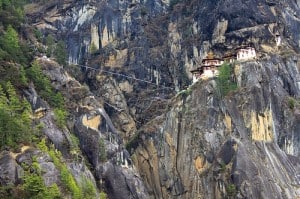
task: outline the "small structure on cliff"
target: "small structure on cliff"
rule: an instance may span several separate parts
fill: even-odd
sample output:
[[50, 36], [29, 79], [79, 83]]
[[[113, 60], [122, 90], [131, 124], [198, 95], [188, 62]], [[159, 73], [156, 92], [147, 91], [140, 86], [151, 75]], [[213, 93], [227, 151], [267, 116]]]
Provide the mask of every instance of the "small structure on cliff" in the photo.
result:
[[240, 61], [244, 61], [256, 58], [256, 51], [254, 47], [247, 45], [249, 46], [242, 46], [238, 48], [237, 49], [237, 60]]
[[202, 60], [202, 65], [196, 69], [191, 71], [191, 72], [193, 75], [193, 83], [195, 82], [199, 79], [205, 79], [213, 77], [217, 75], [218, 74], [218, 70], [217, 68], [222, 65], [224, 61], [222, 60], [224, 59], [215, 57], [212, 51], [210, 51], [205, 59]]
[[193, 83], [194, 83], [200, 79], [205, 79], [217, 76], [219, 71], [218, 72], [218, 67], [219, 67], [225, 62], [229, 63], [233, 63], [237, 60], [238, 61], [245, 61], [253, 59], [257, 58], [256, 57], [256, 52], [255, 48], [249, 45], [244, 45], [246, 46], [241, 46], [237, 48], [235, 52], [226, 53], [222, 58], [219, 58], [215, 57], [213, 52], [211, 50], [208, 54], [206, 58], [202, 60], [201, 66], [196, 68], [196, 69], [190, 71], [193, 75]]
[[235, 53], [226, 53], [223, 57], [224, 62], [230, 63], [234, 63], [237, 59], [237, 54]]

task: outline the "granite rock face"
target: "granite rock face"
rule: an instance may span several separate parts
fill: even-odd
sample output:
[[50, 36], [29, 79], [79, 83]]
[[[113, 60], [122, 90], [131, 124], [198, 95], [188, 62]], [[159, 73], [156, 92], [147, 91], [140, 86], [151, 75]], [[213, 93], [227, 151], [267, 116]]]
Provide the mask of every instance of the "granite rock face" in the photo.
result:
[[1, 186], [9, 185], [14, 184], [20, 182], [20, 181], [22, 177], [23, 169], [19, 166], [15, 160], [9, 152], [2, 152], [0, 155], [0, 182]]
[[[43, 5], [36, 5], [27, 14], [31, 23], [45, 35], [52, 34], [59, 40], [64, 40], [67, 48], [69, 64], [74, 64], [80, 73], [80, 80], [53, 61], [41, 61], [44, 73], [49, 76], [54, 87], [63, 93], [70, 113], [68, 120], [68, 129], [60, 130], [54, 124], [51, 110], [41, 117], [46, 124], [45, 133], [59, 150], [63, 151], [68, 157], [68, 148], [63, 144], [70, 141], [70, 129], [74, 131], [80, 142], [80, 148], [92, 166], [94, 177], [84, 164], [68, 163], [76, 177], [82, 169], [101, 189], [107, 190], [109, 198], [291, 198], [299, 197], [300, 165], [299, 160], [300, 148], [300, 109], [299, 105], [300, 85], [299, 65], [300, 35], [300, 2], [292, 0], [255, 0], [251, 1], [235, 0], [174, 1], [154, 0], [114, 0], [72, 1], [66, 0], [48, 2]], [[237, 62], [234, 67], [234, 76], [239, 88], [227, 96], [220, 97], [215, 80], [201, 81], [174, 97], [175, 92], [186, 88], [190, 83], [191, 76], [189, 71], [198, 66], [211, 49], [218, 57], [232, 51], [244, 44], [251, 44], [257, 49], [257, 59], [245, 62]], [[37, 110], [41, 107], [47, 111], [47, 106], [32, 89], [27, 92], [28, 99]]]
[[184, 93], [176, 97], [172, 104], [172, 108], [162, 117], [144, 126], [135, 141], [133, 159], [151, 193], [154, 198], [224, 198], [228, 197], [243, 198], [297, 198], [299, 194], [299, 174], [300, 170], [299, 153], [299, 133], [298, 129], [299, 121], [299, 106], [290, 107], [287, 101], [299, 97], [299, 56], [292, 56], [284, 58], [275, 55], [267, 59], [235, 64], [236, 76], [240, 81], [239, 89], [224, 98], [219, 98], [216, 85], [214, 80], [202, 81], [193, 85], [191, 94]]
[[[105, 101], [98, 96], [93, 94], [88, 87], [83, 85], [68, 73], [63, 67], [52, 61], [37, 59], [42, 68], [43, 73], [49, 77], [53, 86], [63, 94], [69, 114], [68, 128], [58, 128], [53, 120], [53, 114], [50, 110], [41, 120], [44, 124], [43, 132], [54, 144], [57, 149], [61, 151], [64, 157], [68, 159], [66, 162], [69, 169], [79, 185], [83, 183], [83, 177], [88, 179], [96, 186], [100, 189], [106, 191], [109, 197], [114, 198], [148, 198], [148, 194], [142, 181], [132, 163], [131, 157], [124, 147], [122, 129], [117, 129], [104, 108]], [[79, 151], [72, 149], [73, 142], [71, 133], [69, 129], [72, 129], [79, 141]], [[85, 156], [93, 172], [92, 173], [85, 163]], [[106, 85], [110, 88], [115, 89], [109, 81]], [[51, 165], [43, 163], [46, 167]], [[121, 102], [120, 107], [125, 107]]]

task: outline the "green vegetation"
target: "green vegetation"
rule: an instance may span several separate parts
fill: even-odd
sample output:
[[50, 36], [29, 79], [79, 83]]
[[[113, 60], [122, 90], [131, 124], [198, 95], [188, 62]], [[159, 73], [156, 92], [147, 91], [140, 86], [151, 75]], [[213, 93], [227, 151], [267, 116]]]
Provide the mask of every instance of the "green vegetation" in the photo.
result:
[[61, 39], [56, 45], [55, 51], [54, 52], [54, 56], [58, 64], [59, 63], [61, 65], [66, 65], [66, 60], [67, 54], [65, 44]]
[[35, 28], [34, 30], [34, 34], [36, 38], [39, 42], [42, 42], [43, 38], [43, 35], [39, 29]]
[[297, 103], [295, 99], [291, 97], [290, 98], [289, 96], [288, 103], [289, 108], [293, 110], [295, 108], [296, 104]]
[[50, 187], [46, 187], [44, 184], [44, 182], [40, 174], [26, 172], [23, 179], [24, 180], [24, 184], [22, 185], [22, 189], [23, 189], [25, 193], [24, 192], [25, 197], [23, 198], [38, 199], [42, 198], [47, 199], [58, 199], [62, 198], [58, 187], [56, 184], [51, 185]]
[[291, 110], [298, 109], [300, 108], [300, 100], [296, 98], [292, 97], [288, 97], [287, 100], [287, 104], [288, 106]]
[[22, 166], [24, 170], [23, 183], [17, 186], [9, 185], [0, 187], [0, 197], [2, 198], [19, 199], [38, 199], [42, 198], [47, 199], [62, 199], [60, 191], [57, 185], [55, 184], [50, 185], [52, 186], [47, 187], [45, 186], [44, 181], [41, 174], [42, 172], [35, 158], [33, 157], [32, 159], [33, 161], [31, 165], [29, 165], [24, 163]]
[[233, 91], [237, 89], [237, 85], [235, 81], [233, 79], [233, 68], [230, 64], [226, 63], [224, 63], [219, 69], [219, 74], [217, 78], [217, 86], [220, 96], [225, 96], [231, 91]]
[[24, 49], [22, 47], [19, 41], [19, 39], [17, 31], [10, 25], [9, 24], [6, 30], [2, 35], [0, 33], [0, 60], [6, 61], [10, 61], [14, 62], [23, 63], [23, 64], [27, 62], [27, 57], [26, 53], [23, 52]]
[[107, 160], [107, 156], [105, 146], [105, 142], [103, 138], [100, 138], [99, 141], [99, 157], [101, 162], [105, 162]]
[[55, 45], [55, 41], [53, 36], [52, 35], [48, 35], [46, 38], [46, 43], [47, 49], [46, 54], [48, 57], [52, 57], [54, 52]]
[[65, 110], [57, 108], [55, 108], [54, 111], [55, 117], [55, 121], [57, 125], [60, 128], [62, 128], [67, 125], [66, 124], [67, 112]]
[[75, 155], [76, 155], [76, 159], [80, 151], [79, 144], [79, 140], [74, 134], [70, 134], [70, 154]]
[[84, 199], [95, 199], [96, 197], [96, 190], [94, 185], [88, 178], [84, 177], [82, 177], [82, 183], [81, 181], [82, 186], [82, 190], [83, 196]]
[[190, 88], [185, 89], [187, 90], [183, 90], [179, 91], [177, 95], [179, 96], [186, 97], [192, 93], [192, 89]]
[[100, 192], [99, 196], [100, 194], [100, 199], [107, 199], [107, 194], [104, 192]]
[[81, 199], [83, 195], [81, 188], [78, 186], [74, 178], [71, 173], [68, 169], [66, 165], [62, 160], [62, 156], [60, 152], [53, 149], [49, 149], [46, 145], [46, 143], [45, 139], [42, 139], [40, 143], [38, 143], [38, 148], [43, 151], [48, 153], [53, 161], [53, 162], [57, 169], [59, 169], [62, 183], [65, 187], [67, 191], [68, 191], [72, 194], [72, 198], [75, 199]]
[[27, 63], [30, 56], [29, 48], [26, 43], [20, 42], [19, 37], [17, 30], [20, 28], [21, 24], [24, 20], [24, 16], [23, 7], [25, 0], [0, 0], [0, 25], [1, 29], [0, 34], [0, 61], [10, 61], [24, 64]]
[[15, 89], [13, 85], [8, 81], [4, 89], [0, 84], [0, 148], [3, 148], [4, 146], [8, 146], [16, 149], [19, 143], [27, 143], [31, 142], [31, 136], [32, 138], [31, 132], [32, 128], [31, 127], [31, 118], [30, 120], [31, 109], [30, 104], [25, 99], [21, 100], [18, 97]]
[[6, 26], [9, 24], [15, 27], [19, 27], [24, 20], [23, 4], [27, 2], [24, 0], [0, 0], [0, 16], [1, 20], [0, 24]]
[[226, 187], [226, 191], [228, 196], [235, 196], [237, 192], [236, 187], [234, 184], [230, 184]]
[[142, 131], [137, 131], [130, 139], [126, 144], [125, 146], [127, 151], [130, 152], [134, 149], [136, 149], [138, 147], [140, 139], [139, 136], [140, 138], [140, 132]]
[[36, 86], [36, 88], [42, 98], [44, 98], [51, 106], [55, 108], [54, 110], [55, 116], [55, 120], [59, 128], [65, 127], [66, 123], [67, 112], [65, 108], [65, 104], [64, 99], [61, 93], [55, 91], [51, 85], [51, 83], [48, 77], [42, 73], [42, 70], [40, 65], [36, 62], [34, 62], [31, 67], [26, 70], [27, 77], [33, 81]]
[[23, 178], [23, 183], [21, 186], [21, 190], [24, 192], [18, 197], [20, 198], [41, 199], [39, 198], [52, 199], [58, 199], [62, 198], [61, 195], [60, 191], [57, 185], [55, 184], [50, 185], [52, 186], [46, 187], [43, 180], [43, 179], [41, 175], [41, 170], [38, 163], [36, 162], [36, 158], [32, 157], [33, 163], [30, 165], [24, 164], [23, 167], [25, 171], [25, 174]]
[[54, 38], [53, 36], [49, 34], [46, 38], [46, 42], [45, 44], [47, 47], [46, 53], [47, 57], [54, 57], [58, 63], [62, 65], [66, 65], [66, 60], [67, 54], [65, 45], [64, 41], [61, 40], [56, 43]]
[[97, 48], [95, 44], [93, 42], [90, 47], [90, 53], [93, 54], [96, 52], [97, 52]]
[[220, 166], [220, 172], [223, 173], [226, 171], [226, 164], [222, 161], [219, 166]]

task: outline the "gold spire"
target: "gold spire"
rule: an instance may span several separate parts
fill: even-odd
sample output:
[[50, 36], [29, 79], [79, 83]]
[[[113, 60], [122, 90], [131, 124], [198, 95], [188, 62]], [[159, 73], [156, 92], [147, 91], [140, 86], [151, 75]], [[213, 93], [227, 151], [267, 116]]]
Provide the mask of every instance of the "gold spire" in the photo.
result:
[[213, 59], [214, 57], [214, 53], [210, 50], [207, 56], [208, 59]]

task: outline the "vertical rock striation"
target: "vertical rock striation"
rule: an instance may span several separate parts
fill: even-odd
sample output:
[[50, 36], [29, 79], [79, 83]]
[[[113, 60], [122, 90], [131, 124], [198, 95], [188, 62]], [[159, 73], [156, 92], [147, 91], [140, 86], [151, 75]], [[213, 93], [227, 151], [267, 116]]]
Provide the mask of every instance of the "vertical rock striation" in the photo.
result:
[[298, 126], [299, 122], [298, 107], [289, 107], [287, 99], [291, 97], [299, 98], [299, 57], [293, 56], [284, 58], [274, 55], [268, 59], [243, 63], [239, 63], [236, 67], [240, 67], [241, 83], [238, 90], [221, 99], [217, 94], [217, 88], [214, 80], [200, 82], [192, 87], [192, 93], [183, 93], [177, 96], [171, 105], [171, 109], [162, 117], [144, 126], [135, 141], [133, 159], [153, 197], [158, 198], [223, 198], [233, 196], [237, 198], [296, 198], [300, 194], [299, 185], [300, 181], [299, 176], [300, 167]]

